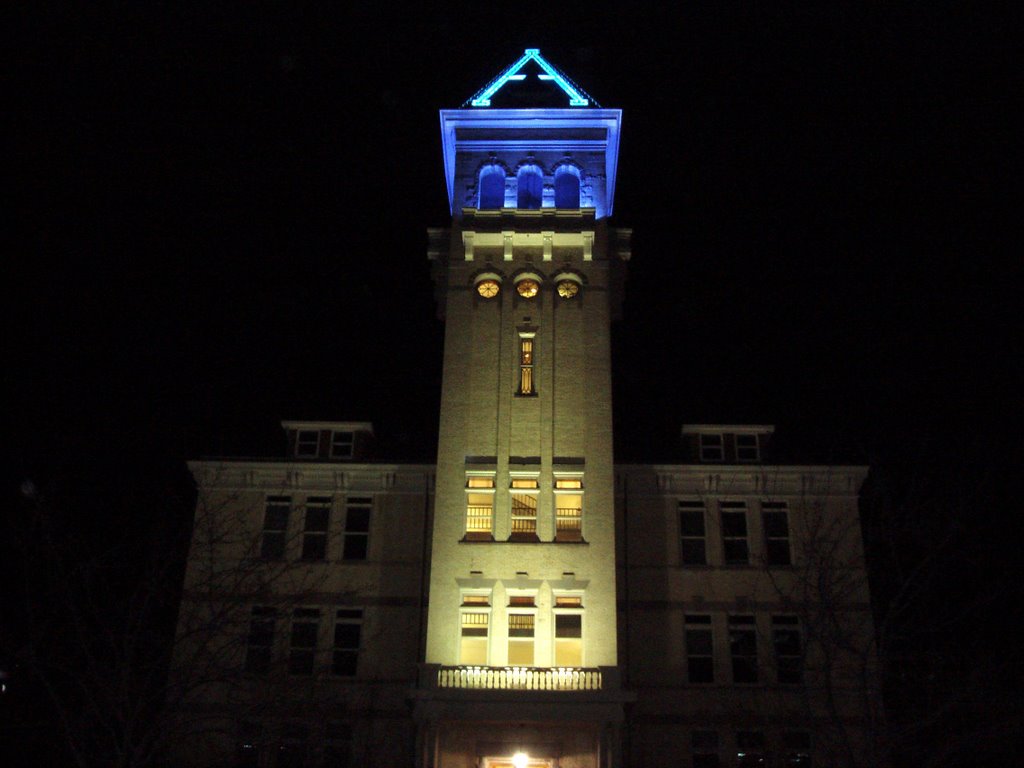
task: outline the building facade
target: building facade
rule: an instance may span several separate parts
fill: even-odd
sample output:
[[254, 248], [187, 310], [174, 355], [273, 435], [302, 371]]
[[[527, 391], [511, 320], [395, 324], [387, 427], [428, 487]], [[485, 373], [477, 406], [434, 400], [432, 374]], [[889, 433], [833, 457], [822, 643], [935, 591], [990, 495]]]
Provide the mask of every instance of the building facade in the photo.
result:
[[401, 465], [372, 461], [372, 426], [366, 423], [284, 422], [290, 453], [284, 461], [202, 461], [189, 464], [200, 491], [180, 622], [170, 708], [189, 737], [188, 758], [257, 766], [382, 764], [445, 768], [489, 766], [593, 768], [627, 765], [762, 765], [769, 756], [786, 765], [841, 764], [866, 747], [877, 710], [872, 634], [857, 510], [863, 467], [780, 466], [765, 462], [771, 426], [692, 425], [682, 431], [690, 460], [687, 464], [615, 466], [612, 448], [610, 324], [618, 311], [631, 232], [611, 227], [622, 112], [601, 108], [534, 49], [529, 50], [461, 109], [441, 111], [442, 142], [452, 225], [428, 233], [439, 307], [446, 326], [437, 464]]

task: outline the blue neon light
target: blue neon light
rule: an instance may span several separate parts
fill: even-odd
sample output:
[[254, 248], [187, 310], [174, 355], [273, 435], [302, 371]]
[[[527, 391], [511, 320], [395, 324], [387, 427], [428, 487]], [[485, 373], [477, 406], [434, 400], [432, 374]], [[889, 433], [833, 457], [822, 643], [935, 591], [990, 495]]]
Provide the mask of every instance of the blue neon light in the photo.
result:
[[569, 96], [569, 106], [586, 106], [591, 102], [577, 88], [570, 84], [566, 78], [549, 64], [540, 54], [538, 49], [526, 49], [522, 57], [506, 70], [475, 98], [471, 102], [472, 107], [488, 107], [491, 103], [490, 98], [510, 80], [520, 81], [526, 77], [518, 72], [528, 61], [533, 60], [543, 69], [545, 74], [538, 76], [543, 80], [552, 80]]

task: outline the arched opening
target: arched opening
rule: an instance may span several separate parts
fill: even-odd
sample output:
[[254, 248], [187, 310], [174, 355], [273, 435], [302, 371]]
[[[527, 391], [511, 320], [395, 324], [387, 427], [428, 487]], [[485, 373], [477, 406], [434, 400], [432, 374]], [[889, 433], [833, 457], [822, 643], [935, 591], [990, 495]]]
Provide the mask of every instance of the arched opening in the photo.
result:
[[563, 165], [557, 169], [554, 182], [555, 192], [555, 208], [580, 208], [580, 179], [578, 169], [570, 165]]
[[478, 208], [483, 209], [501, 209], [504, 205], [505, 183], [506, 175], [505, 170], [499, 165], [488, 165], [480, 172], [479, 189], [479, 197]]
[[526, 165], [519, 169], [517, 177], [517, 207], [521, 209], [540, 209], [542, 204], [543, 180], [541, 169], [535, 165]]

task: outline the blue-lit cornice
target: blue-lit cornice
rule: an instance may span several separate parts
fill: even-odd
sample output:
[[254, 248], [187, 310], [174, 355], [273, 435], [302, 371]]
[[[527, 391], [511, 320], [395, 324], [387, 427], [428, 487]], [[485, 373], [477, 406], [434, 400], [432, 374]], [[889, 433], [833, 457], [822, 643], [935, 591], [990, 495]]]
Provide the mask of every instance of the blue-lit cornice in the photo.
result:
[[510, 81], [521, 81], [527, 76], [520, 71], [531, 59], [541, 68], [544, 74], [537, 75], [542, 80], [551, 81], [561, 89], [569, 98], [568, 106], [573, 107], [588, 106], [592, 100], [579, 87], [574, 85], [566, 76], [555, 68], [540, 55], [539, 49], [532, 48], [526, 49], [522, 57], [500, 74], [489, 84], [469, 101], [471, 107], [489, 107], [491, 103], [491, 97]]
[[461, 208], [462, 201], [456, 202], [456, 181], [457, 155], [487, 157], [489, 153], [527, 153], [549, 151], [564, 153], [599, 153], [603, 158], [604, 188], [602, 199], [594, 201], [597, 219], [612, 215], [622, 114], [619, 109], [471, 109], [441, 110], [440, 115], [444, 165], [450, 211], [454, 217]]

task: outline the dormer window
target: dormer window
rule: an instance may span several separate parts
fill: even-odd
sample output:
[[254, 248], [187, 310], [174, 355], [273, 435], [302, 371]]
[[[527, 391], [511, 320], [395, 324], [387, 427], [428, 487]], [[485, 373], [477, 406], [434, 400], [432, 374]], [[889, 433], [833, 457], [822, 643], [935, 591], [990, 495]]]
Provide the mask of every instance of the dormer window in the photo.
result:
[[354, 433], [350, 431], [332, 431], [331, 444], [331, 458], [351, 459], [353, 455], [354, 437]]
[[319, 442], [320, 434], [318, 430], [298, 430], [296, 440], [296, 456], [300, 458], [316, 458], [319, 454]]
[[570, 165], [563, 165], [556, 169], [554, 183], [556, 208], [576, 209], [580, 208], [580, 179], [578, 169]]
[[720, 462], [724, 460], [724, 442], [722, 433], [712, 434], [700, 434], [700, 457], [701, 461], [712, 462]]
[[536, 165], [525, 165], [519, 169], [517, 176], [517, 207], [521, 209], [540, 209], [542, 204], [543, 186], [543, 176], [540, 167]]
[[736, 461], [744, 463], [749, 462], [758, 462], [760, 458], [758, 434], [737, 434], [735, 437]]
[[479, 195], [478, 208], [483, 209], [499, 209], [504, 206], [506, 171], [499, 165], [494, 164], [484, 167], [480, 173], [479, 182]]

